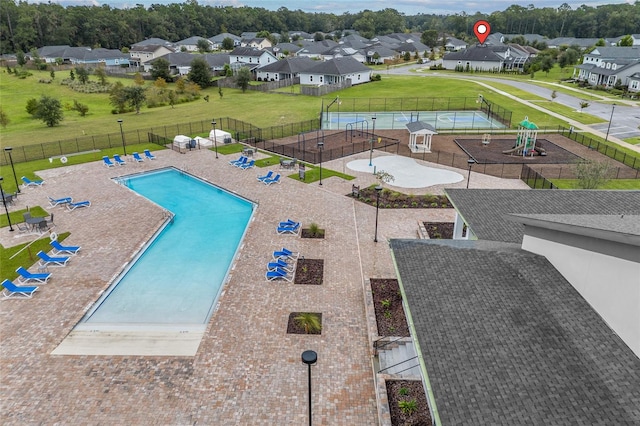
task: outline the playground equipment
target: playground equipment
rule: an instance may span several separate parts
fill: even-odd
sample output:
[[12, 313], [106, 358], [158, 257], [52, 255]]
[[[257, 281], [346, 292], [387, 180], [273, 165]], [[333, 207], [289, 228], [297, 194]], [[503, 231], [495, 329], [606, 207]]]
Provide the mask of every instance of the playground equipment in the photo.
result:
[[525, 116], [524, 120], [519, 123], [518, 132], [515, 145], [512, 149], [504, 150], [502, 154], [518, 155], [522, 155], [523, 157], [532, 156], [536, 153], [539, 155], [546, 156], [546, 150], [536, 146], [538, 126], [534, 123], [529, 121], [527, 116]]

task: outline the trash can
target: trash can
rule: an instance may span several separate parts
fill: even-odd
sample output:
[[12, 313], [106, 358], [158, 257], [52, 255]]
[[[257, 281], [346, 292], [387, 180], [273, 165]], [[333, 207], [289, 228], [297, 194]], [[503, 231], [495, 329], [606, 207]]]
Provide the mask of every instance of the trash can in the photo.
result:
[[189, 149], [195, 149], [196, 147], [196, 143], [197, 143], [195, 139], [191, 139], [189, 143]]
[[300, 163], [299, 166], [299, 178], [301, 181], [305, 181], [305, 165], [302, 163]]

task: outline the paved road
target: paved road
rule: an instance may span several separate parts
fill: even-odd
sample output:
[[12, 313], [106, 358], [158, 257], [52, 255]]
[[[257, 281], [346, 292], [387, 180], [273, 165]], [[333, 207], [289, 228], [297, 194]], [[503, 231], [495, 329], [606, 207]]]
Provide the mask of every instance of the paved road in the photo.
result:
[[[640, 136], [640, 108], [633, 101], [619, 100], [613, 110], [613, 117], [610, 128], [609, 123], [612, 116], [612, 104], [603, 102], [591, 101], [585, 112], [607, 121], [606, 122], [593, 125], [586, 125], [576, 122], [565, 117], [547, 110], [535, 104], [497, 90], [500, 93], [522, 103], [567, 121], [568, 125], [578, 129], [588, 130], [605, 138], [608, 130], [608, 139], [639, 152], [640, 148], [622, 141], [622, 138]], [[467, 75], [455, 76], [431, 71], [422, 73], [419, 71], [428, 70], [428, 66], [418, 66], [414, 64], [387, 70], [383, 73], [391, 75], [417, 75], [439, 77], [460, 78], [476, 82], [487, 87], [486, 83], [495, 82], [505, 84], [547, 99], [551, 99], [555, 83], [548, 83], [548, 87], [544, 87], [522, 81], [518, 81], [488, 77]], [[580, 91], [576, 89], [576, 96], [558, 92], [555, 102], [578, 110], [581, 100]], [[595, 92], [589, 94], [597, 96]]]

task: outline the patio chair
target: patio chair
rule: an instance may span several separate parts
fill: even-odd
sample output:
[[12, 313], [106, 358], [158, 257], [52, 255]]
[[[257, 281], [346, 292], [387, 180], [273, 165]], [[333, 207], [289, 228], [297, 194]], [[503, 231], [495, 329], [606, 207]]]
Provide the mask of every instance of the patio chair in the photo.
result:
[[265, 179], [261, 182], [268, 186], [275, 183], [280, 183], [280, 179], [281, 175], [280, 174], [276, 174], [273, 178], [267, 179]]
[[17, 198], [17, 193], [10, 194], [2, 192], [2, 196], [7, 204], [15, 204], [15, 202]]
[[266, 269], [271, 271], [279, 268], [289, 273], [293, 272], [295, 268], [295, 265], [290, 265], [283, 260], [282, 258], [279, 258], [272, 262], [269, 262]]
[[64, 254], [72, 255], [77, 254], [81, 247], [79, 246], [64, 246], [60, 244], [57, 240], [53, 240], [49, 243], [52, 247], [54, 256], [55, 255]]
[[155, 160], [156, 158], [156, 156], [152, 154], [149, 150], [150, 149], [145, 149], [144, 152], [145, 158], [146, 158], [150, 160]]
[[257, 176], [257, 180], [260, 181], [264, 181], [265, 179], [269, 179], [273, 177], [273, 173], [275, 173], [271, 170], [269, 170], [266, 175], [261, 176]]
[[288, 273], [284, 270], [278, 267], [273, 270], [268, 270], [265, 275], [266, 279], [270, 281], [281, 279], [290, 282], [292, 281], [294, 277], [293, 275]]
[[300, 223], [297, 223], [294, 225], [277, 226], [277, 233], [280, 234], [292, 234], [297, 235], [300, 231]]
[[30, 229], [30, 225], [25, 222], [20, 222], [22, 223], [17, 223], [16, 226], [21, 233], [28, 232]]
[[19, 298], [32, 298], [34, 292], [38, 290], [38, 286], [19, 286], [15, 284], [11, 281], [6, 279], [1, 283], [4, 288], [2, 292], [2, 299]]
[[65, 204], [73, 201], [72, 197], [66, 197], [55, 199], [49, 196], [48, 195], [49, 203], [52, 207], [54, 207], [59, 205], [63, 205]]
[[19, 275], [18, 280], [20, 284], [24, 284], [30, 282], [35, 282], [43, 284], [46, 284], [51, 275], [52, 274], [48, 272], [44, 273], [32, 273], [27, 270], [22, 266], [15, 270]]
[[114, 164], [108, 156], [103, 156], [103, 162], [107, 168], [112, 167], [116, 165]]
[[243, 170], [249, 169], [254, 167], [255, 163], [255, 160], [251, 160], [248, 162], [237, 166]]
[[70, 211], [72, 211], [76, 209], [77, 208], [83, 207], [87, 207], [91, 206], [91, 202], [87, 200], [84, 201], [67, 203], [67, 209]]
[[25, 186], [28, 187], [38, 187], [43, 185], [44, 181], [45, 180], [31, 180], [25, 176], [21, 176], [23, 177], [21, 178], [24, 183]]
[[115, 161], [117, 165], [121, 166], [126, 165], [126, 163], [118, 154], [114, 154], [113, 156], [114, 160]]
[[68, 256], [64, 257], [52, 257], [42, 251], [37, 252], [37, 256], [41, 259], [39, 263], [43, 266], [66, 266], [66, 263], [71, 259]]
[[299, 224], [301, 223], [288, 218], [286, 221], [284, 221], [280, 222], [278, 226], [282, 227], [289, 226], [293, 226], [297, 224]]
[[289, 250], [285, 248], [282, 248], [282, 250], [273, 252], [273, 258], [276, 259], [281, 258], [294, 260], [298, 258], [299, 254], [298, 252], [294, 252]]
[[138, 152], [134, 152], [132, 155], [135, 161], [138, 162], [144, 162], [144, 160], [140, 155]]
[[248, 157], [244, 156], [241, 156], [239, 159], [230, 161], [229, 164], [238, 167], [243, 164], [244, 164], [248, 161]]

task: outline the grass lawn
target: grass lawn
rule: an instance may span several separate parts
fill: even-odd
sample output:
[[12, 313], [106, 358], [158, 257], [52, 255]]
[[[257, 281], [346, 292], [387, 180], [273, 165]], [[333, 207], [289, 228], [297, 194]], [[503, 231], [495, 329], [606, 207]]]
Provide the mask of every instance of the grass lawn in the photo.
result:
[[[597, 189], [624, 190], [640, 190], [640, 179], [613, 179], [604, 184]], [[577, 180], [569, 179], [548, 179], [556, 186], [561, 189], [579, 189]]]
[[[15, 280], [18, 275], [15, 271], [19, 266], [23, 266], [27, 270], [40, 259], [35, 255], [41, 250], [48, 253], [51, 249], [49, 234], [46, 235], [30, 243], [23, 243], [12, 247], [6, 248], [0, 245], [0, 281], [7, 279], [14, 281], [15, 284], [19, 285]], [[58, 235], [58, 241], [62, 242], [66, 238], [70, 235], [69, 231]]]

